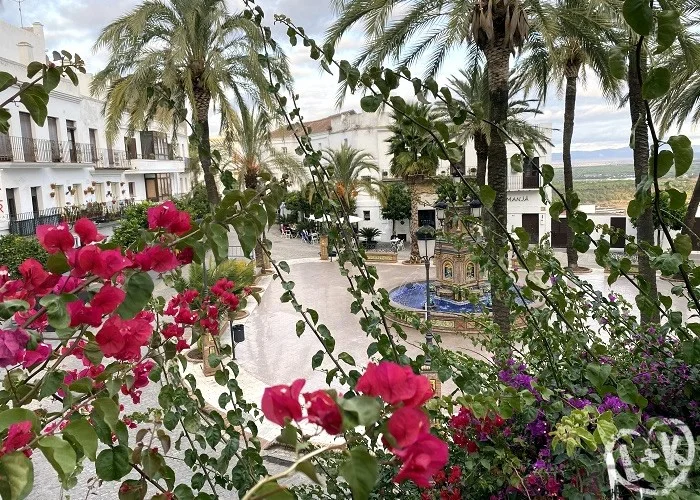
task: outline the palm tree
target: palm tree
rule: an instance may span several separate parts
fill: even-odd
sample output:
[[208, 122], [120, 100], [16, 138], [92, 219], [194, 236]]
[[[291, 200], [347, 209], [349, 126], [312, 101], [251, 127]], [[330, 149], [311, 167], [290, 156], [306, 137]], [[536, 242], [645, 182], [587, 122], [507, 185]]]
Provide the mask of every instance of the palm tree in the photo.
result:
[[379, 170], [371, 154], [344, 144], [338, 149], [326, 149], [322, 151], [322, 157], [325, 162], [330, 178], [331, 187], [342, 202], [345, 210], [349, 210], [360, 189], [364, 189], [369, 194], [374, 194], [378, 190], [377, 186], [378, 182], [371, 178], [371, 173], [378, 173]]
[[[192, 127], [199, 140], [198, 151], [209, 201], [218, 204], [219, 196], [212, 167], [209, 138], [209, 111], [213, 103], [225, 119], [231, 119], [234, 110], [227, 95], [232, 95], [239, 105], [247, 99], [269, 104], [268, 83], [257, 55], [264, 41], [254, 23], [241, 14], [230, 14], [223, 0], [147, 0], [129, 13], [119, 18], [104, 28], [95, 45], [95, 49], [106, 48], [111, 52], [107, 66], [94, 77], [91, 90], [95, 94], [106, 93], [107, 138], [115, 138], [123, 115], [127, 113], [131, 130], [148, 123], [149, 113], [162, 108], [173, 110], [176, 121], [183, 121], [187, 107], [193, 110]], [[288, 75], [286, 57], [279, 51], [272, 58], [284, 75]]]
[[409, 186], [411, 195], [411, 216], [409, 230], [411, 237], [411, 249], [410, 262], [420, 262], [416, 232], [419, 226], [418, 212], [420, 201], [419, 185], [423, 180], [435, 176], [439, 164], [438, 147], [431, 136], [426, 130], [415, 123], [415, 119], [424, 120], [435, 120], [439, 117], [437, 111], [429, 106], [421, 103], [407, 103], [402, 113], [392, 112], [392, 123], [389, 128], [392, 135], [387, 141], [389, 145], [388, 151], [391, 156], [390, 171], [393, 176], [403, 178]]
[[[540, 35], [519, 65], [519, 75], [526, 91], [534, 87], [542, 100], [546, 100], [548, 87], [554, 82], [560, 90], [564, 87], [565, 105], [563, 131], [563, 158], [565, 191], [569, 197], [573, 190], [573, 175], [571, 153], [571, 146], [573, 135], [577, 88], [579, 80], [585, 83], [586, 69], [591, 68], [597, 77], [604, 97], [610, 100], [620, 99], [620, 81], [611, 74], [609, 59], [612, 47], [610, 41], [614, 39], [611, 16], [604, 4], [597, 6], [588, 0], [559, 0], [556, 4], [545, 8], [540, 19], [542, 26], [538, 31]], [[573, 230], [567, 225], [567, 266], [572, 269], [578, 268], [578, 254], [574, 246]]]
[[[484, 185], [486, 180], [489, 141], [490, 137], [490, 125], [485, 121], [489, 119], [489, 94], [487, 73], [481, 65], [475, 65], [470, 71], [460, 70], [459, 76], [449, 77], [449, 85], [455, 100], [467, 109], [470, 113], [462, 124], [455, 126], [453, 133], [457, 142], [462, 145], [472, 140], [477, 160], [476, 185]], [[514, 79], [511, 75], [510, 95], [507, 118], [504, 127], [510, 137], [520, 142], [530, 141], [540, 150], [551, 143], [546, 134], [538, 127], [529, 123], [524, 119], [524, 115], [537, 115], [543, 113], [538, 107], [532, 107], [532, 103], [538, 101], [520, 98], [523, 89], [521, 79]], [[441, 105], [437, 107], [444, 118], [450, 117], [446, 106]]]

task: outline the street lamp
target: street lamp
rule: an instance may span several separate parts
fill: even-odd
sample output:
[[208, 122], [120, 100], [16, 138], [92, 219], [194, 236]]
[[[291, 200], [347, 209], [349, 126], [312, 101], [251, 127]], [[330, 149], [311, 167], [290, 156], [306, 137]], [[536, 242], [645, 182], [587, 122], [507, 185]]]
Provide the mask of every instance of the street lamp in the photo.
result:
[[[434, 257], [436, 241], [435, 230], [432, 226], [424, 225], [419, 228], [416, 232], [416, 236], [418, 243], [419, 256], [424, 261], [426, 272], [426, 317], [426, 323], [430, 322], [430, 260]], [[433, 342], [433, 335], [430, 327], [428, 324], [425, 339], [426, 344], [428, 347], [428, 353], [425, 360], [425, 364], [429, 369], [431, 362], [429, 350]]]
[[445, 218], [445, 212], [448, 207], [448, 205], [444, 200], [443, 202], [442, 200], [437, 202], [434, 206], [434, 207], [436, 211], [436, 216], [439, 221], [441, 225]]
[[235, 348], [236, 344], [243, 342], [245, 340], [244, 325], [242, 324], [234, 324], [232, 320], [229, 320], [230, 325], [231, 341], [232, 355], [232, 359], [235, 360]]
[[482, 202], [477, 198], [475, 198], [470, 201], [470, 206], [472, 215], [477, 218], [481, 218], [482, 206]]

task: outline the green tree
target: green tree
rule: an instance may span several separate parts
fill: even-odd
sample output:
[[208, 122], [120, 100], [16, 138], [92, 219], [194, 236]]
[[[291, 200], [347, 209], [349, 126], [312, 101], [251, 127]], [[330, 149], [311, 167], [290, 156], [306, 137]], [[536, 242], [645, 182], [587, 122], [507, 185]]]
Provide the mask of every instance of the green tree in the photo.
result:
[[[426, 77], [436, 74], [451, 51], [464, 48], [468, 67], [480, 50], [485, 56], [489, 86], [489, 117], [499, 126], [505, 124], [508, 115], [510, 58], [515, 49], [522, 46], [529, 33], [525, 4], [537, 15], [541, 10], [538, 0], [475, 0], [467, 2], [460, 0], [418, 0], [408, 5], [398, 0], [336, 0], [340, 15], [327, 31], [326, 42], [336, 46], [344, 34], [358, 23], [363, 23], [367, 44], [357, 59], [357, 64], [380, 66], [388, 59], [398, 60], [399, 64], [408, 65], [427, 57]], [[490, 132], [488, 176], [488, 185], [497, 192], [494, 202], [484, 219], [489, 228], [489, 243], [494, 251], [503, 249], [506, 241], [508, 157], [504, 140], [494, 126]], [[493, 309], [495, 321], [504, 332], [510, 330], [510, 313], [503, 297], [508, 286], [499, 286], [497, 273], [491, 273], [493, 293]], [[412, 259], [417, 247], [417, 241], [412, 238]], [[503, 287], [503, 294], [495, 290]]]
[[[219, 195], [211, 162], [209, 113], [212, 102], [224, 119], [230, 121], [235, 111], [227, 96], [232, 95], [239, 106], [248, 98], [256, 102], [269, 103], [268, 85], [257, 55], [262, 44], [262, 37], [252, 22], [240, 13], [231, 14], [223, 0], [170, 0], [169, 2], [146, 1], [104, 28], [95, 45], [95, 49], [106, 48], [110, 53], [107, 66], [95, 76], [91, 87], [94, 94], [106, 94], [106, 131], [110, 140], [115, 137], [124, 113], [129, 117], [128, 126], [131, 131], [148, 126], [150, 119], [165, 114], [179, 125], [187, 108], [193, 110], [193, 131], [198, 138], [198, 154], [210, 204], [218, 203]], [[288, 74], [285, 56], [279, 51], [275, 56], [277, 68]]]
[[419, 184], [434, 176], [439, 165], [438, 147], [430, 134], [422, 127], [416, 124], [416, 120], [425, 121], [438, 119], [438, 111], [429, 106], [421, 103], [408, 103], [401, 113], [397, 112], [392, 113], [392, 123], [389, 128], [392, 135], [386, 140], [389, 144], [389, 153], [392, 157], [390, 164], [390, 171], [393, 176], [403, 178], [409, 186], [411, 197], [411, 216], [409, 230], [411, 237], [411, 249], [410, 262], [420, 262], [416, 233], [419, 225], [418, 216], [418, 209], [420, 202]]
[[371, 174], [380, 172], [371, 154], [345, 144], [338, 149], [326, 149], [322, 151], [322, 157], [326, 164], [330, 179], [331, 188], [343, 203], [347, 211], [350, 207], [362, 188], [369, 194], [377, 193], [377, 181], [371, 178]]
[[[489, 113], [490, 109], [487, 70], [478, 64], [468, 71], [462, 69], [458, 76], [454, 76], [449, 79], [450, 88], [456, 101], [460, 102], [470, 113], [462, 124], [453, 127], [453, 134], [458, 143], [463, 145], [472, 140], [477, 160], [476, 180], [478, 186], [485, 184], [487, 167], [490, 135]], [[537, 101], [520, 97], [523, 89], [521, 79], [515, 79], [511, 77], [510, 94], [507, 119], [503, 127], [513, 139], [520, 142], [530, 141], [541, 150], [551, 143], [549, 139], [541, 128], [526, 121], [525, 115], [535, 116], [543, 112], [538, 108], [531, 105]], [[446, 106], [442, 105], [438, 107], [445, 119], [449, 119], [449, 112]]]
[[132, 205], [124, 210], [124, 214], [120, 222], [115, 228], [113, 234], [110, 238], [110, 242], [120, 247], [127, 248], [134, 244], [140, 238], [142, 231], [148, 228], [147, 210], [155, 204], [148, 201], [143, 202]]
[[[614, 35], [610, 6], [585, 0], [558, 0], [556, 4], [544, 6], [538, 31], [540, 35], [529, 48], [518, 68], [518, 78], [522, 80], [525, 90], [535, 89], [542, 100], [547, 100], [549, 86], [554, 84], [560, 91], [564, 88], [563, 158], [565, 191], [568, 195], [574, 191], [571, 149], [574, 129], [577, 88], [580, 81], [585, 83], [586, 71], [589, 67], [596, 76], [603, 96], [610, 100], [618, 99], [620, 95], [620, 80], [613, 75], [609, 61]], [[567, 262], [569, 268], [576, 269], [578, 265], [578, 253], [574, 245], [573, 229], [567, 228]]]
[[392, 220], [392, 238], [395, 234], [395, 224], [396, 220], [403, 220], [411, 217], [411, 194], [404, 183], [392, 183], [387, 190], [385, 202], [381, 210], [383, 219]]
[[0, 260], [2, 266], [6, 266], [11, 279], [16, 279], [21, 278], [17, 268], [26, 260], [30, 258], [38, 261], [45, 266], [48, 260], [49, 255], [39, 243], [37, 238], [9, 234], [0, 236]]

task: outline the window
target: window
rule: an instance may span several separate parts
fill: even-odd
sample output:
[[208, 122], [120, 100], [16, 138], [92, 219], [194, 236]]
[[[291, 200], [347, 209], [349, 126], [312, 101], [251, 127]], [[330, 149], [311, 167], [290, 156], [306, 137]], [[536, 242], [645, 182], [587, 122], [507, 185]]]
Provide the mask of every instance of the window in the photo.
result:
[[75, 121], [71, 120], [66, 120], [66, 124], [67, 136], [69, 144], [70, 162], [74, 163], [78, 162], [78, 156], [77, 152], [76, 139], [75, 135], [76, 129]]
[[7, 204], [8, 213], [11, 219], [15, 219], [17, 216], [17, 209], [15, 197], [15, 193], [16, 189], [14, 188], [6, 188], [6, 192]]
[[282, 147], [281, 150], [282, 148], [282, 153], [285, 154], [287, 154], [287, 147]]
[[51, 142], [51, 153], [53, 162], [59, 162], [62, 160], [58, 134], [58, 119], [55, 117], [48, 117], [49, 138]]
[[73, 197], [74, 203], [72, 203], [76, 206], [79, 206], [83, 204], [83, 198], [84, 194], [83, 191], [82, 184], [74, 184], [73, 187], [74, 192]]
[[129, 181], [128, 186], [129, 197], [133, 199], [134, 197], [135, 199], [135, 182], [130, 182]]
[[453, 278], [453, 265], [450, 261], [446, 261], [444, 264], [443, 269], [443, 279], [448, 280], [452, 280]]
[[31, 192], [32, 208], [34, 213], [38, 213], [40, 210], [40, 187], [31, 187], [30, 192]]
[[97, 162], [97, 130], [90, 127], [89, 132], [90, 145], [91, 161], [93, 162]]
[[124, 137], [124, 141], [127, 158], [129, 160], [137, 158], [137, 152], [136, 139], [133, 137]]
[[145, 174], [144, 176], [146, 191], [146, 199], [153, 201], [159, 201], [168, 198], [172, 195], [172, 183], [170, 174], [162, 173], [156, 174]]
[[141, 148], [141, 154], [143, 159], [169, 159], [171, 155], [169, 153], [169, 146], [167, 142], [167, 138], [165, 134], [160, 132], [146, 131], [140, 132]]
[[466, 275], [467, 279], [475, 279], [476, 277], [475, 269], [475, 265], [471, 262], [466, 265]]
[[363, 216], [365, 221], [370, 221], [370, 211], [366, 210], [367, 211], [363, 211]]
[[32, 131], [32, 121], [29, 113], [19, 112], [20, 120], [20, 124], [23, 158], [25, 162], [36, 162], [35, 147]]

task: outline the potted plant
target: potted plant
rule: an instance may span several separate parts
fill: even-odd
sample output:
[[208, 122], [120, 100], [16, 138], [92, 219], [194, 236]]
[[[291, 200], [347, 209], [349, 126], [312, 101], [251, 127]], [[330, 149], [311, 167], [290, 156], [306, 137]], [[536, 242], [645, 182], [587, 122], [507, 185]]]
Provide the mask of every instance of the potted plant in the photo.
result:
[[51, 183], [50, 185], [51, 189], [55, 190], [57, 186], [55, 183]]
[[126, 194], [126, 190], [122, 190], [121, 192], [122, 194]]
[[56, 193], [52, 191], [50, 194], [50, 197], [53, 198], [56, 196]]
[[122, 188], [125, 184], [125, 182], [120, 182], [120, 186], [122, 186]]
[[90, 192], [89, 191], [88, 189], [84, 189], [84, 195], [86, 195]]
[[359, 230], [359, 235], [365, 239], [365, 248], [372, 249], [376, 247], [376, 243], [375, 239], [380, 233], [380, 229], [373, 227], [364, 227]]

